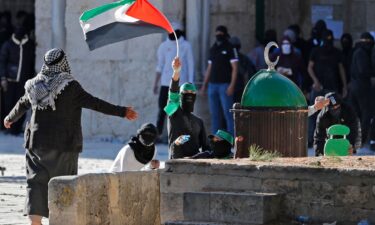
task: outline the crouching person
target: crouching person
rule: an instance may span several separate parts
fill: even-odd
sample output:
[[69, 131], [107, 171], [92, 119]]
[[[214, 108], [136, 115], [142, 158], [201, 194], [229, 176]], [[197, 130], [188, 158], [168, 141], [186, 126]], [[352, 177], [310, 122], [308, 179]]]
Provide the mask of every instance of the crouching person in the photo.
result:
[[334, 92], [329, 92], [331, 93], [326, 94], [325, 99], [329, 100], [329, 105], [323, 108], [321, 112], [318, 115], [316, 122], [316, 128], [314, 134], [314, 145], [315, 155], [319, 156], [324, 154], [324, 146], [328, 137], [327, 134], [327, 129], [333, 125], [338, 124], [345, 125], [350, 128], [350, 134], [348, 135], [348, 139], [351, 145], [351, 149], [348, 150], [349, 153], [356, 153], [356, 149], [360, 147], [361, 140], [360, 129], [360, 123], [358, 118], [354, 110], [347, 104]]
[[229, 133], [225, 131], [221, 130], [219, 130], [213, 135], [208, 135], [210, 147], [211, 150], [200, 152], [190, 158], [195, 159], [207, 159], [211, 158], [224, 159], [228, 159], [233, 158], [233, 154], [231, 151], [232, 145], [233, 147], [234, 140], [233, 136]]
[[197, 90], [194, 84], [190, 83], [184, 83], [179, 89], [179, 81], [181, 66], [180, 61], [177, 57], [173, 62], [172, 66], [174, 71], [171, 82], [170, 87], [168, 103], [164, 109], [168, 117], [168, 134], [169, 156], [170, 159], [175, 159], [179, 158], [190, 157], [198, 153], [201, 148], [204, 151], [209, 150], [209, 146], [203, 121], [198, 117], [192, 113], [194, 110], [194, 105], [196, 97], [196, 92]]
[[137, 132], [137, 135], [133, 137], [129, 140], [128, 144], [123, 147], [118, 154], [111, 167], [109, 171], [112, 172], [135, 171], [144, 170], [155, 169], [159, 168], [159, 161], [154, 159], [157, 152], [156, 150], [155, 141], [158, 135], [157, 128], [153, 124], [149, 123], [147, 124], [143, 124]]

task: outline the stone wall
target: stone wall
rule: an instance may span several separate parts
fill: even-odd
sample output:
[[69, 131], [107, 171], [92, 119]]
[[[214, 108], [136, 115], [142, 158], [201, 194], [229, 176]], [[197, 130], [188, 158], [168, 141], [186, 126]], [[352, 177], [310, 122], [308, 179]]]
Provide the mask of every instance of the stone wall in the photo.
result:
[[50, 211], [49, 218], [49, 224], [54, 225], [101, 225], [105, 224], [118, 225], [122, 224], [133, 225], [160, 225], [159, 206], [159, 174], [156, 172], [126, 172], [114, 174], [88, 174], [80, 176], [69, 176], [54, 178], [49, 182], [49, 207]]
[[258, 165], [243, 161], [232, 161], [225, 162], [216, 160], [206, 161], [177, 160], [167, 162], [165, 173], [161, 174], [160, 180], [161, 202], [161, 219], [162, 223], [167, 221], [184, 220], [183, 207], [183, 197], [186, 192], [247, 192], [278, 193], [284, 195], [281, 204], [281, 219], [288, 218], [293, 218], [305, 214], [317, 222], [331, 222], [336, 221], [341, 224], [352, 224], [366, 218], [375, 222], [375, 172], [370, 170], [356, 170], [328, 168], [309, 166], [292, 166]]

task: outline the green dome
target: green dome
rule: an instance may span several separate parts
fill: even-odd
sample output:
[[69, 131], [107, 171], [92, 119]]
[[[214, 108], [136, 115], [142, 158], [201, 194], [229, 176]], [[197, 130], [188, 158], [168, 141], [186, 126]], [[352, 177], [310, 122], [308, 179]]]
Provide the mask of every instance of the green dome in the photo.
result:
[[307, 103], [305, 97], [302, 92], [296, 84], [289, 79], [273, 70], [261, 70], [253, 76], [250, 80], [246, 86], [242, 96], [241, 105], [245, 107], [268, 107], [273, 108], [277, 107], [284, 108], [307, 108]]

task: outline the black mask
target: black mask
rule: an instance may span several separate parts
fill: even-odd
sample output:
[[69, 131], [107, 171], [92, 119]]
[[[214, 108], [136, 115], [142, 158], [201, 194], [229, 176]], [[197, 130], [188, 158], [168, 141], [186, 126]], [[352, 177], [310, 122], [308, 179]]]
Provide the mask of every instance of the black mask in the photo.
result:
[[190, 113], [194, 111], [194, 105], [196, 97], [196, 94], [194, 93], [183, 93], [181, 96], [181, 107], [184, 112], [186, 112]]
[[[176, 35], [178, 39], [182, 36], [183, 36], [183, 32], [179, 30], [174, 31], [176, 32]], [[170, 33], [168, 36], [169, 39], [173, 41], [176, 40], [176, 39], [173, 33]]]
[[14, 32], [15, 36], [16, 39], [21, 40], [25, 37], [26, 33], [26, 30], [25, 29], [20, 27], [21, 28], [16, 28]]
[[216, 43], [219, 45], [225, 41], [226, 39], [225, 35], [219, 34], [217, 34], [216, 37]]
[[341, 107], [340, 107], [336, 109], [331, 108], [333, 109], [329, 109], [329, 112], [333, 118], [338, 119], [340, 118], [341, 114]]
[[147, 133], [143, 133], [141, 134], [140, 134], [138, 138], [139, 138], [139, 140], [142, 144], [146, 146], [150, 146], [153, 145], [156, 139], [156, 135], [155, 134]]
[[137, 161], [143, 164], [145, 164], [149, 163], [152, 159], [154, 155], [155, 151], [155, 145], [147, 146], [146, 146], [142, 143], [138, 137], [132, 137], [130, 141], [128, 143], [134, 153], [134, 155]]
[[216, 158], [223, 158], [228, 156], [231, 152], [231, 144], [226, 141], [227, 140], [213, 141], [211, 138], [210, 140], [210, 146], [212, 151], [213, 151], [215, 159]]

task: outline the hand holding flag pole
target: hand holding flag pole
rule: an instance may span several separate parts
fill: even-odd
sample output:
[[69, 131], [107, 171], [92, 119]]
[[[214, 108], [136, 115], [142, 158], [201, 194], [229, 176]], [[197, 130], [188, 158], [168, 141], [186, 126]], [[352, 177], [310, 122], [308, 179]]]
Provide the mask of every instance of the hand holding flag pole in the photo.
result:
[[176, 39], [177, 53], [177, 58], [179, 55], [179, 45], [176, 33], [175, 32], [170, 23], [163, 13], [162, 13], [150, 3], [146, 0], [122, 0], [110, 3], [85, 11], [80, 18], [80, 22], [85, 38], [90, 50], [114, 43], [149, 34], [167, 31], [168, 34], [173, 33]]

